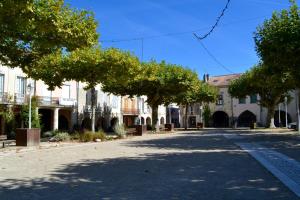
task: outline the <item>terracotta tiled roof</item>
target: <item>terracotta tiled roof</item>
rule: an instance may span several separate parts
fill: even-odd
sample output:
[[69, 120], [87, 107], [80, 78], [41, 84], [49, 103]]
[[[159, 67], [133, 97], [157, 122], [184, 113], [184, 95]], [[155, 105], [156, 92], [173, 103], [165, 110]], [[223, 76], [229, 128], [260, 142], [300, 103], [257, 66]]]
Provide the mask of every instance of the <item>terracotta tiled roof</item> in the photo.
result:
[[230, 75], [225, 75], [209, 77], [208, 83], [212, 85], [221, 87], [222, 86], [228, 86], [232, 80], [239, 78], [242, 74], [228, 74]]

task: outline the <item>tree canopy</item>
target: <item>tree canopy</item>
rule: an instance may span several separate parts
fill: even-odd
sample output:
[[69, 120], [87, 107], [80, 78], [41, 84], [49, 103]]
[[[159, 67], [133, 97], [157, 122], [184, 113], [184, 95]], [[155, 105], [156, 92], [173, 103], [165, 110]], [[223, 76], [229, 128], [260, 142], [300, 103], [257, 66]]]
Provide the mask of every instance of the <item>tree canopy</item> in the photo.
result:
[[300, 12], [298, 7], [294, 0], [290, 2], [292, 4], [289, 10], [283, 10], [280, 12], [274, 12], [272, 18], [267, 20], [260, 26], [257, 29], [255, 36], [256, 49], [263, 62], [268, 66], [269, 66], [273, 73], [282, 74], [285, 76], [288, 76], [293, 79], [294, 82], [299, 88], [300, 84], [300, 41]]
[[265, 65], [261, 63], [255, 66], [250, 70], [245, 73], [239, 78], [232, 81], [230, 85], [228, 90], [231, 96], [238, 98], [243, 98], [249, 95], [259, 94], [260, 98], [259, 100], [259, 104], [268, 109], [267, 126], [274, 127], [274, 119], [275, 106], [284, 101], [284, 97], [289, 96], [288, 92], [291, 86], [291, 83], [289, 77], [283, 77], [270, 71], [270, 68]]
[[[56, 54], [72, 51], [78, 48], [91, 46], [97, 43], [98, 37], [96, 30], [97, 24], [92, 13], [87, 11], [81, 11], [70, 8], [69, 6], [64, 4], [64, 0], [28, 0], [24, 1], [12, 0], [4, 0], [0, 2], [0, 27], [1, 31], [0, 36], [0, 62], [8, 66], [15, 67], [19, 67], [30, 76], [38, 60], [44, 56], [55, 53]], [[35, 70], [35, 74], [37, 77], [37, 70]]]

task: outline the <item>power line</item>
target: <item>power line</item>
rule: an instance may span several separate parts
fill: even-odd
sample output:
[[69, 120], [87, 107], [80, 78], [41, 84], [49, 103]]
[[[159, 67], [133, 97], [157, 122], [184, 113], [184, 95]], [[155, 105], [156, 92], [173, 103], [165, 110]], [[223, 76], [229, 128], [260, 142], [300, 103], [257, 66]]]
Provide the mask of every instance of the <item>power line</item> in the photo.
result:
[[[148, 40], [162, 37], [166, 37], [173, 36], [189, 34], [197, 32], [197, 31], [208, 30], [209, 27], [203, 27], [194, 30], [190, 30], [178, 32], [173, 32], [161, 34], [155, 35], [145, 36], [141, 36], [129, 38], [114, 39], [102, 40], [99, 42], [104, 43], [115, 43], [128, 42], [135, 41]], [[221, 25], [222, 27], [244, 22], [251, 21], [268, 17], [269, 16], [259, 16], [261, 17], [257, 17], [240, 20], [233, 21], [229, 23], [225, 23]]]
[[200, 39], [197, 38], [199, 42], [202, 47], [206, 52], [217, 64], [230, 73], [234, 74], [234, 72], [228, 68], [219, 61], [207, 48]]
[[227, 2], [221, 13], [217, 18], [216, 22], [215, 23], [212, 27], [207, 33], [202, 36], [198, 36], [198, 35], [194, 33], [195, 37], [196, 37], [200, 40], [202, 40], [208, 37], [214, 30], [218, 25], [221, 19], [224, 15], [229, 6], [229, 5], [231, 1], [232, 0], [227, 0]]

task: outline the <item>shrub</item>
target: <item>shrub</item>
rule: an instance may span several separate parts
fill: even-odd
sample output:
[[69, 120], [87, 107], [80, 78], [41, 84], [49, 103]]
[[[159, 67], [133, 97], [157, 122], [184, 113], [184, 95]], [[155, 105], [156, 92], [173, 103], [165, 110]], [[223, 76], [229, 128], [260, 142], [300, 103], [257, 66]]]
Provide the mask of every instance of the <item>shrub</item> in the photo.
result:
[[79, 132], [75, 132], [75, 133], [70, 134], [71, 140], [79, 140], [80, 138], [80, 133]]
[[126, 136], [126, 132], [125, 128], [123, 124], [116, 124], [113, 129], [114, 129], [114, 131], [117, 135], [119, 138], [124, 138]]
[[53, 131], [46, 131], [48, 132], [43, 132], [42, 135], [42, 137], [47, 137], [45, 138], [50, 137], [54, 136]]
[[97, 131], [99, 132], [95, 132], [93, 136], [95, 137], [93, 138], [95, 142], [96, 139], [101, 139], [101, 141], [105, 140], [106, 138], [106, 134], [102, 131]]
[[86, 142], [95, 141], [97, 139], [101, 139], [102, 141], [106, 139], [106, 134], [102, 131], [94, 132], [96, 133], [92, 132], [88, 131], [89, 132], [85, 132], [82, 134], [80, 134], [79, 139], [82, 142]]
[[70, 135], [68, 133], [64, 132], [60, 132], [58, 133], [51, 138], [50, 141], [57, 141], [55, 142], [62, 141], [69, 141], [70, 139]]

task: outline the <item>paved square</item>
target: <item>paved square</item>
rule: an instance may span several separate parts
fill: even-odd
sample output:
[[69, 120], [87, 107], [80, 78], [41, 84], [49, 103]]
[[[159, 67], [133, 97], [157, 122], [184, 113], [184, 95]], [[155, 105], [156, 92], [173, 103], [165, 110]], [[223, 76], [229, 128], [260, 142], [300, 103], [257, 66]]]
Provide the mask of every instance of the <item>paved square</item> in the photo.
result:
[[261, 199], [268, 200], [287, 199], [291, 200], [299, 198], [293, 193], [268, 171], [246, 152], [240, 149], [233, 141], [222, 136], [221, 131], [216, 134], [201, 132], [158, 135], [148, 135], [131, 139], [60, 148], [55, 148], [30, 152], [18, 153], [0, 158], [0, 194], [1, 200], [28, 199], [32, 200], [37, 199], [137, 199], [225, 199], [231, 200], [238, 199]]

